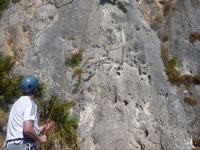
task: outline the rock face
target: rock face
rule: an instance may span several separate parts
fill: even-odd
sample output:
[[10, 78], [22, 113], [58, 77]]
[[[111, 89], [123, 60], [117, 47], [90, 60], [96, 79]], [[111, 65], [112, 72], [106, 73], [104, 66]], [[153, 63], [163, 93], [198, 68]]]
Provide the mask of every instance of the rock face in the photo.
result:
[[[72, 77], [73, 69], [74, 68], [70, 67], [61, 91], [61, 97], [69, 99], [76, 99], [76, 104], [72, 111], [80, 115], [80, 120], [78, 132], [80, 139], [80, 149], [83, 150], [145, 150], [190, 150], [192, 147], [192, 124], [198, 126], [198, 116], [195, 122], [198, 105], [192, 108], [184, 104], [183, 97], [193, 93], [199, 99], [199, 85], [187, 91], [182, 87], [171, 86], [167, 80], [160, 54], [160, 40], [154, 31], [152, 30], [143, 16], [144, 12], [140, 6], [141, 1], [130, 0], [116, 1], [115, 5], [113, 1], [101, 0], [92, 0], [80, 35], [80, 37], [74, 52], [78, 52], [80, 47], [84, 48], [83, 56], [81, 62], [77, 67], [81, 68], [84, 72], [81, 76], [80, 84], [78, 88], [78, 92], [73, 93], [74, 86], [78, 81], [78, 77]], [[38, 0], [28, 1], [22, 0], [18, 3], [10, 3], [9, 7], [3, 14], [0, 21], [1, 25], [0, 30], [1, 35], [0, 42], [1, 51], [13, 55], [19, 59], [19, 65], [15, 71], [25, 75], [32, 74], [36, 76], [48, 86], [48, 93], [57, 94], [59, 88], [66, 69], [65, 62], [66, 58], [70, 57], [73, 48], [87, 7], [88, 1], [52, 0], [48, 1]], [[167, 43], [170, 48], [170, 54], [177, 57], [183, 62], [179, 69], [184, 73], [189, 73], [194, 74], [198, 73], [200, 44], [199, 40], [192, 45], [187, 38], [188, 34], [200, 28], [200, 21], [198, 17], [198, 13], [200, 9], [199, 1], [182, 0], [177, 3], [177, 8], [169, 18], [168, 25], [169, 33], [169, 40]], [[150, 6], [155, 2], [148, 0], [142, 2]], [[155, 1], [161, 5], [166, 1]], [[149, 7], [150, 10], [155, 7]]]

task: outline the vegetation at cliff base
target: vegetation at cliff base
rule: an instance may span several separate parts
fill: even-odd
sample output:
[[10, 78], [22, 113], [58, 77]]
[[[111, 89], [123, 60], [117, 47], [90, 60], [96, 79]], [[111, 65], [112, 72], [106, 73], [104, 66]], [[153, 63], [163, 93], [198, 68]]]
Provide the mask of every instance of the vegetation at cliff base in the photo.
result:
[[[6, 130], [9, 113], [13, 103], [19, 98], [22, 94], [20, 90], [20, 82], [24, 75], [19, 75], [12, 73], [15, 66], [16, 61], [11, 58], [13, 57], [7, 56], [3, 56], [0, 52], [0, 118], [1, 116], [0, 123], [0, 133], [1, 139], [0, 148], [5, 140], [6, 136]], [[71, 115], [69, 109], [74, 105], [74, 101], [73, 103], [66, 100], [58, 99], [52, 114], [51, 120], [56, 122], [56, 126], [49, 131], [51, 132], [47, 132], [48, 139], [47, 148], [45, 149], [54, 149], [55, 145], [55, 139], [57, 142], [59, 147], [66, 145], [72, 149], [78, 149], [78, 138], [76, 132], [78, 125], [79, 117], [76, 115]], [[34, 100], [37, 103], [39, 119], [42, 124], [45, 124], [48, 118], [54, 103], [55, 99], [56, 98], [52, 96], [50, 99], [46, 93], [46, 88], [45, 84], [40, 82], [38, 91], [37, 96]], [[80, 74], [78, 70], [78, 74]]]
[[15, 98], [19, 97], [21, 94], [20, 87], [19, 89], [20, 82], [23, 77], [22, 75], [12, 74], [12, 72], [15, 66], [15, 62], [17, 62], [11, 58], [13, 57], [7, 56], [3, 56], [0, 52], [0, 108], [6, 110], [8, 104], [12, 103], [12, 99]]
[[[46, 149], [50, 149], [54, 147], [55, 143], [55, 139], [57, 139], [59, 147], [67, 146], [66, 145], [66, 144], [70, 147], [74, 149], [78, 149], [78, 137], [76, 133], [76, 130], [78, 126], [79, 117], [76, 115], [71, 115], [69, 110], [73, 104], [73, 103], [66, 100], [62, 100], [61, 98], [57, 100], [57, 101], [52, 114], [51, 119], [53, 121], [57, 124], [56, 125], [53, 129], [48, 132], [47, 131], [48, 141], [46, 144]], [[56, 97], [52, 96], [49, 100], [42, 101], [40, 107], [40, 122], [44, 122], [47, 121], [55, 101]], [[38, 147], [41, 147], [43, 145], [38, 145]]]

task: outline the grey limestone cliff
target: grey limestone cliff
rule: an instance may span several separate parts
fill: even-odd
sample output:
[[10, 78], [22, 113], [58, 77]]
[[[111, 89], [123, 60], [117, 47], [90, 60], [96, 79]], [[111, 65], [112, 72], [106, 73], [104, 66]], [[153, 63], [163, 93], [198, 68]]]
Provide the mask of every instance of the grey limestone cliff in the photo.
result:
[[[78, 81], [78, 77], [73, 77], [73, 68], [70, 67], [61, 91], [61, 97], [69, 99], [76, 99], [76, 103], [72, 112], [80, 115], [79, 127], [77, 131], [80, 138], [80, 150], [87, 150], [190, 150], [192, 147], [192, 125], [196, 124], [198, 127], [198, 121], [194, 123], [195, 117], [197, 117], [199, 104], [193, 108], [184, 104], [182, 97], [192, 92], [199, 99], [199, 86], [196, 86], [189, 91], [182, 87], [171, 86], [167, 78], [161, 56], [160, 40], [157, 35], [150, 27], [147, 20], [143, 17], [144, 11], [140, 5], [141, 1], [131, 0], [120, 0], [115, 2], [106, 0], [91, 0], [89, 8], [75, 51], [76, 53], [82, 46], [84, 50], [81, 63], [77, 67], [81, 68], [85, 72], [81, 75], [81, 79], [77, 94], [72, 92], [74, 85]], [[22, 0], [18, 3], [14, 3], [10, 2], [8, 9], [4, 11], [0, 21], [0, 34], [1, 32], [0, 43], [1, 51], [13, 56], [18, 59], [18, 66], [15, 71], [22, 74], [33, 74], [46, 84], [48, 88], [48, 93], [53, 94], [57, 94], [59, 88], [66, 69], [65, 61], [70, 55], [75, 43], [80, 27], [89, 1], [85, 0], [78, 1], [74, 0], [38, 0], [28, 1]], [[200, 29], [200, 22], [198, 15], [200, 8], [199, 1], [181, 0], [177, 4], [177, 9], [170, 17], [168, 21], [170, 54], [183, 61], [180, 69], [184, 73], [196, 74], [199, 66], [199, 59], [200, 42], [198, 41], [193, 44], [189, 43], [187, 36], [190, 32]], [[146, 0], [144, 5], [152, 6], [153, 1]], [[179, 30], [182, 34], [175, 34]], [[165, 2], [163, 0], [160, 5]]]

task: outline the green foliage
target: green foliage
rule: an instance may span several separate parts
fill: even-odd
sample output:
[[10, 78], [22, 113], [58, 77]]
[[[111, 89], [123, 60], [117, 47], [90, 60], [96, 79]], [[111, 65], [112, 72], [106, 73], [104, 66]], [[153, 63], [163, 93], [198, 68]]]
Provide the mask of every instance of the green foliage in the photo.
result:
[[185, 87], [186, 88], [190, 88], [190, 85], [194, 83], [199, 84], [200, 82], [200, 76], [199, 74], [194, 77], [191, 75], [181, 75], [179, 71], [175, 68], [178, 68], [177, 61], [177, 57], [175, 57], [171, 59], [169, 59], [169, 54], [168, 49], [165, 45], [161, 44], [161, 56], [163, 63], [165, 67], [165, 71], [171, 84], [179, 86], [183, 84]]
[[170, 59], [168, 63], [168, 66], [166, 67], [172, 68], [172, 69], [176, 67], [178, 67], [177, 62], [177, 57], [173, 57], [175, 58]]
[[[189, 97], [184, 97], [184, 101], [188, 104], [192, 106], [195, 106], [196, 105], [198, 101], [196, 100], [194, 96], [187, 96]], [[200, 142], [199, 141], [199, 143], [200, 143]]]
[[183, 82], [180, 72], [175, 69], [177, 68], [172, 68], [168, 66], [165, 68], [166, 73], [171, 84], [179, 86], [182, 84], [183, 84]]
[[[73, 116], [71, 115], [69, 110], [72, 105], [73, 104], [65, 100], [63, 101], [60, 99], [58, 99], [54, 108], [51, 118], [52, 121], [55, 121], [56, 125], [50, 133], [48, 139], [48, 141], [52, 141], [56, 138], [58, 139], [59, 143], [61, 146], [65, 144], [71, 145], [72, 146], [73, 144], [74, 149], [78, 149], [78, 138], [76, 132], [76, 130], [78, 126], [79, 117], [76, 115]], [[45, 121], [47, 120], [49, 116], [55, 101], [55, 98], [57, 97], [51, 97], [51, 99], [46, 101], [42, 101], [42, 109], [40, 115], [40, 117], [41, 121]], [[51, 143], [47, 143], [47, 146], [50, 147], [52, 146], [52, 142]]]
[[[82, 53], [85, 51], [81, 46], [78, 52], [73, 54], [73, 56], [71, 60], [70, 66], [74, 67], [78, 65], [79, 65], [82, 60]], [[67, 66], [70, 60], [70, 57], [68, 57], [65, 62], [65, 63]]]
[[41, 83], [39, 80], [39, 86], [37, 94], [35, 98], [34, 99], [34, 100], [37, 105], [39, 109], [42, 109], [42, 103], [41, 102], [46, 98], [45, 94], [46, 90], [46, 87], [44, 83]]
[[16, 98], [14, 97], [22, 95], [21, 94], [20, 87], [19, 89], [20, 82], [23, 77], [24, 76], [18, 75], [11, 75], [12, 70], [13, 70], [15, 65], [15, 61], [11, 59], [13, 58], [9, 56], [2, 57], [4, 56], [0, 53], [0, 107], [6, 109], [6, 105], [11, 102], [12, 98]]
[[193, 43], [196, 41], [199, 41], [200, 39], [200, 32], [198, 31], [194, 32], [192, 32], [188, 37], [190, 42]]
[[183, 84], [183, 80], [180, 73], [176, 68], [177, 66], [178, 68], [177, 62], [177, 58], [175, 57], [171, 59], [169, 59], [168, 51], [166, 47], [163, 51], [163, 53], [161, 49], [161, 55], [164, 55], [160, 57], [164, 58], [163, 59], [163, 62], [165, 67], [165, 71], [171, 84], [173, 84], [179, 86], [182, 84]]
[[10, 0], [0, 0], [0, 11], [3, 11], [6, 7], [7, 9], [8, 3], [9, 5]]
[[[47, 149], [51, 149], [51, 147], [55, 144], [51, 144], [55, 141], [54, 140], [56, 136], [60, 144], [67, 144], [75, 149], [79, 148], [78, 147], [78, 139], [76, 133], [76, 129], [78, 126], [78, 116], [71, 116], [69, 110], [72, 105], [73, 104], [65, 101], [61, 102], [61, 99], [59, 99], [55, 106], [52, 116], [51, 120], [55, 121], [56, 123], [56, 127], [49, 133], [49, 148]], [[10, 57], [3, 57], [1, 53], [0, 54], [0, 109], [0, 117], [4, 116], [3, 117], [0, 122], [0, 127], [3, 124], [7, 124], [4, 122], [7, 122], [8, 115], [6, 116], [4, 110], [8, 110], [10, 108], [9, 103], [13, 103], [12, 100], [14, 98], [18, 98], [22, 94], [20, 90], [20, 82], [24, 76], [12, 74], [11, 73], [14, 68], [15, 64], [15, 61]], [[47, 97], [45, 95], [46, 90], [46, 86], [42, 83], [39, 83], [39, 87], [38, 91], [37, 96], [34, 100], [38, 105], [39, 112], [41, 121], [45, 122], [49, 116], [51, 109], [52, 109], [55, 98], [53, 97], [49, 100], [44, 101]], [[0, 128], [0, 137], [2, 133], [3, 135], [3, 130], [2, 132]]]
[[0, 17], [1, 17], [3, 10], [7, 8], [10, 1], [11, 0], [0, 0]]

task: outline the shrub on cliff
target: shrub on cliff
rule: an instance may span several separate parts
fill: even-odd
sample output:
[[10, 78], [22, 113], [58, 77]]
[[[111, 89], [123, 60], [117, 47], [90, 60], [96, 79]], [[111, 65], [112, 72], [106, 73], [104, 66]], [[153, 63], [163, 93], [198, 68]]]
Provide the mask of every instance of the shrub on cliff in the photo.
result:
[[4, 57], [0, 52], [0, 107], [6, 109], [6, 105], [12, 101], [13, 97], [20, 96], [21, 94], [20, 87], [19, 89], [20, 82], [23, 77], [24, 76], [18, 75], [16, 75], [11, 73], [15, 66], [15, 61], [10, 56], [6, 56]]
[[6, 9], [10, 1], [11, 0], [0, 0], [0, 18], [2, 14], [2, 12], [5, 8]]
[[[68, 146], [74, 149], [78, 149], [78, 138], [76, 132], [76, 130], [78, 126], [79, 117], [76, 115], [70, 115], [70, 113], [69, 109], [71, 108], [72, 104], [72, 103], [66, 100], [64, 100], [58, 99], [54, 108], [51, 118], [52, 121], [55, 121], [56, 125], [53, 129], [48, 132], [47, 131], [48, 140], [46, 149], [49, 149], [55, 145], [55, 139], [57, 139], [60, 147], [65, 146], [63, 145], [68, 144]], [[42, 101], [40, 104], [41, 104], [40, 117], [40, 122], [44, 122], [47, 121], [55, 101], [55, 97], [52, 96], [49, 100]]]
[[192, 106], [195, 106], [196, 105], [198, 101], [196, 100], [194, 96], [187, 96], [189, 97], [184, 97], [184, 101], [188, 104]]
[[[71, 61], [70, 66], [74, 67], [78, 65], [79, 65], [82, 60], [82, 54], [85, 50], [81, 47], [80, 47], [79, 51], [73, 54]], [[65, 65], [69, 65], [68, 64], [70, 60], [70, 57], [68, 57], [65, 62]]]
[[200, 32], [198, 31], [190, 33], [188, 37], [190, 42], [193, 43], [196, 41], [199, 41], [200, 39]]

